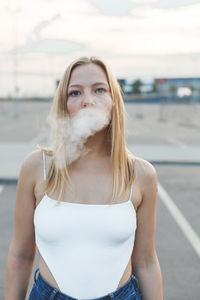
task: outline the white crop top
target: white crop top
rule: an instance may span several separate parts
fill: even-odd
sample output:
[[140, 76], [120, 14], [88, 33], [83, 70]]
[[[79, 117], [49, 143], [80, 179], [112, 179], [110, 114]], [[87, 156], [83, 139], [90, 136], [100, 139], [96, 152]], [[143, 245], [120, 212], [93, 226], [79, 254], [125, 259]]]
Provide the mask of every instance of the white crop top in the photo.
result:
[[[34, 216], [34, 220], [36, 244], [40, 253], [56, 281], [61, 292], [78, 299], [89, 299], [101, 297], [116, 290], [131, 256], [134, 244], [136, 225], [136, 213], [131, 198], [133, 185], [131, 185], [129, 200], [122, 203], [104, 205], [100, 204], [85, 204], [65, 202], [63, 201], [56, 205], [58, 201], [50, 198], [46, 193], [35, 209]], [[46, 181], [45, 155], [43, 151], [44, 175]]]

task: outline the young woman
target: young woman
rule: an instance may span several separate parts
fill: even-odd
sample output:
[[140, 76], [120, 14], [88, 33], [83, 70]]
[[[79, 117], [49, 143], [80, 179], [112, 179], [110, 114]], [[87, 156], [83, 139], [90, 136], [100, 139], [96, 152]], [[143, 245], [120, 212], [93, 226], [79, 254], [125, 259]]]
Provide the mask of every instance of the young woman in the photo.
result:
[[107, 64], [97, 57], [80, 57], [70, 64], [63, 75], [52, 103], [51, 111], [54, 118], [52, 125], [51, 147], [41, 148], [30, 153], [23, 161], [19, 176], [16, 196], [14, 233], [9, 249], [6, 273], [6, 285], [5, 300], [20, 300], [25, 299], [34, 261], [37, 246], [39, 257], [39, 266], [34, 275], [35, 281], [28, 300], [51, 299], [71, 300], [76, 299], [124, 299], [163, 300], [161, 271], [154, 244], [156, 220], [157, 180], [156, 170], [151, 163], [132, 154], [126, 147], [124, 127], [125, 109], [119, 84]]

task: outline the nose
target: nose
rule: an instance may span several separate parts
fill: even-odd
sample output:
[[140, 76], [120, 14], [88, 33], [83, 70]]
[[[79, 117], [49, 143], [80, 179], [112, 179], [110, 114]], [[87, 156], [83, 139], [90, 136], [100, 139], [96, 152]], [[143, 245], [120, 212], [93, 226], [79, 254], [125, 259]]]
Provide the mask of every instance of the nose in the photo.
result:
[[90, 92], [88, 92], [86, 93], [85, 91], [82, 102], [82, 107], [85, 107], [89, 105], [94, 105], [94, 101], [93, 97]]

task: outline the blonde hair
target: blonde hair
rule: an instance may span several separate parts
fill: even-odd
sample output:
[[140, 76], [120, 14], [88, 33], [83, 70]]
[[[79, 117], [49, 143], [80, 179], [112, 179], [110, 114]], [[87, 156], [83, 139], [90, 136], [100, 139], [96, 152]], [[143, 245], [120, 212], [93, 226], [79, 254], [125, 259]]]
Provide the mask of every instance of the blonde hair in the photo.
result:
[[[126, 113], [122, 96], [122, 91], [120, 85], [107, 64], [101, 59], [96, 56], [90, 56], [88, 57], [84, 56], [73, 61], [67, 68], [60, 81], [54, 98], [52, 104], [51, 109], [58, 118], [68, 116], [67, 107], [67, 91], [72, 71], [78, 66], [92, 63], [101, 67], [105, 73], [110, 89], [111, 96], [113, 103], [111, 118], [111, 121], [108, 127], [108, 133], [109, 149], [110, 161], [112, 165], [113, 175], [113, 188], [110, 203], [114, 200], [117, 195], [121, 195], [127, 191], [127, 190], [136, 177], [134, 164], [135, 158], [127, 148], [125, 141], [125, 113]], [[55, 164], [53, 159], [47, 175], [43, 191], [55, 191], [60, 190], [58, 201], [62, 199], [67, 182], [71, 184], [72, 182], [66, 165], [65, 168], [59, 170], [55, 168]], [[52, 155], [51, 149], [47, 147], [43, 148], [38, 145], [41, 150], [50, 155]], [[117, 190], [119, 186], [121, 190]]]

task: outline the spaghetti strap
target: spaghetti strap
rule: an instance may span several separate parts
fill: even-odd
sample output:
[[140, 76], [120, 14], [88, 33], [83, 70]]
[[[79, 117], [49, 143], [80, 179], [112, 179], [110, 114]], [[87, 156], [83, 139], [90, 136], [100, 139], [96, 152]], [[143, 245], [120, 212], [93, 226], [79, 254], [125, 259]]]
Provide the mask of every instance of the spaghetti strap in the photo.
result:
[[129, 202], [131, 200], [132, 196], [133, 187], [133, 183], [132, 182], [131, 187], [129, 199]]
[[46, 182], [46, 163], [45, 154], [43, 150], [42, 154], [43, 152], [43, 169], [44, 179]]

